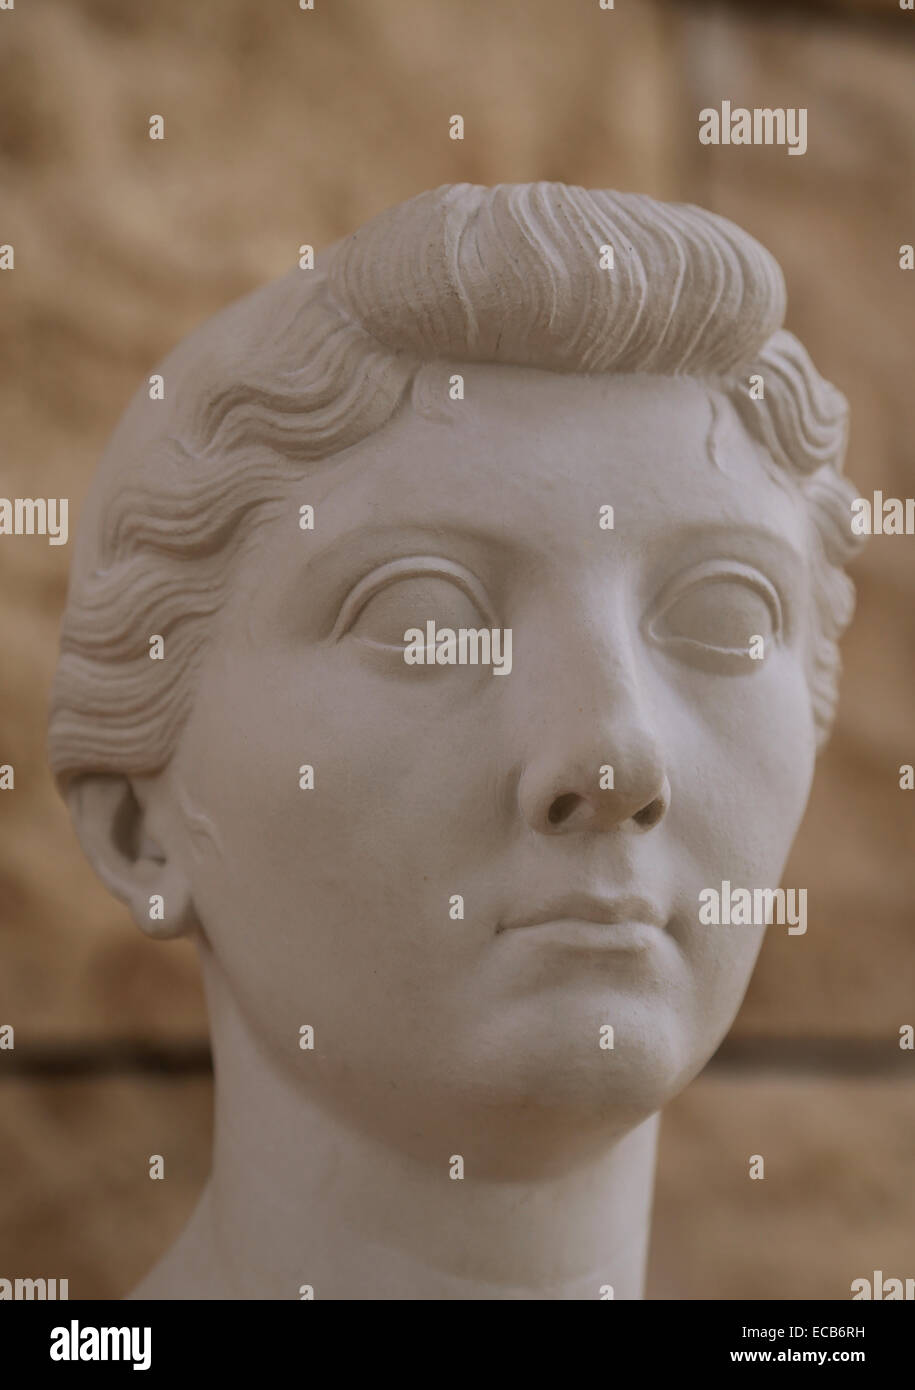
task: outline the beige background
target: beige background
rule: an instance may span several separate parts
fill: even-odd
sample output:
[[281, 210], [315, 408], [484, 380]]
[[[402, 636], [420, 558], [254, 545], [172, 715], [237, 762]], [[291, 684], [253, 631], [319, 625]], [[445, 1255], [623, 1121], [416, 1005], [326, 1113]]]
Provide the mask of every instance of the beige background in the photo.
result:
[[[323, 0], [309, 13], [290, 0], [160, 0], [152, 7], [107, 0], [51, 0], [0, 14], [0, 241], [16, 245], [16, 271], [0, 274], [1, 494], [70, 497], [74, 523], [97, 456], [129, 396], [163, 353], [210, 312], [293, 264], [299, 243], [327, 244], [390, 204], [442, 182], [556, 179], [696, 202], [735, 218], [782, 261], [789, 287], [789, 324], [853, 404], [849, 471], [863, 494], [913, 495], [915, 273], [898, 269], [898, 245], [915, 240], [915, 16], [890, 3], [771, 7], [620, 0], [612, 13], [590, 0]], [[851, 1279], [874, 1271], [915, 1276], [915, 1062], [897, 1049], [898, 1026], [915, 1020], [915, 795], [898, 789], [898, 764], [915, 761], [915, 537], [876, 538], [856, 567], [860, 612], [846, 642], [841, 713], [784, 881], [808, 889], [808, 935], [771, 934], [735, 1030], [743, 1046], [732, 1071], [714, 1067], [675, 1104], [665, 1120], [650, 1291], [655, 1297], [847, 1297]], [[199, 1070], [96, 1072], [122, 1040], [179, 1045], [205, 1038], [205, 1017], [191, 949], [146, 943], [84, 865], [44, 764], [45, 706], [70, 553], [34, 537], [0, 539], [0, 761], [16, 765], [16, 791], [0, 793], [0, 907], [3, 935], [0, 1022], [16, 1025], [16, 1053], [0, 1053], [0, 1276], [70, 1277], [73, 1296], [118, 1296], [175, 1234], [206, 1174], [210, 1083]], [[700, 147], [697, 111], [725, 99], [744, 106], [807, 106], [810, 149], [799, 159], [778, 148]], [[749, 1154], [767, 1155], [766, 1182], [747, 1180]], [[167, 1155], [165, 1183], [147, 1179], [149, 1153]], [[166, 140], [148, 140], [148, 117], [165, 116]], [[465, 141], [448, 139], [448, 117], [464, 115]]]

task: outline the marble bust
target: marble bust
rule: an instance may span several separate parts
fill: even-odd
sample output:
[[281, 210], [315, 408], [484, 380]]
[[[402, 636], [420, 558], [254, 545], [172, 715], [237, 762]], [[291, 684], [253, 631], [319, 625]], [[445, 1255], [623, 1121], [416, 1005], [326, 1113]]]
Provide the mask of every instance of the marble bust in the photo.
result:
[[[213, 1171], [189, 1224], [134, 1295], [155, 1298], [529, 1299], [641, 1298], [660, 1111], [706, 1064], [734, 1020], [767, 925], [700, 922], [700, 894], [725, 883], [777, 890], [835, 708], [839, 636], [852, 615], [850, 485], [842, 475], [847, 406], [783, 325], [785, 282], [772, 256], [740, 228], [700, 208], [555, 183], [439, 187], [384, 212], [317, 259], [231, 306], [180, 344], [131, 402], [101, 462], [79, 524], [52, 703], [49, 758], [83, 848], [99, 876], [150, 936], [193, 935], [199, 951], [211, 1025], [216, 1087]], [[493, 638], [461, 661], [460, 633]]]

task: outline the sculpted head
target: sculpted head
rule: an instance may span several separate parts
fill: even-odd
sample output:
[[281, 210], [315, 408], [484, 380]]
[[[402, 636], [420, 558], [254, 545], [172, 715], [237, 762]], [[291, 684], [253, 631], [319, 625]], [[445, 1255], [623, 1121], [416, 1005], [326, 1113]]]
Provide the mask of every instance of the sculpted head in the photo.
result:
[[[319, 1098], [363, 1124], [404, 1134], [409, 1116], [432, 1104], [618, 1113], [622, 1125], [656, 1110], [703, 1066], [731, 1024], [748, 982], [764, 928], [700, 926], [698, 894], [723, 881], [776, 888], [806, 803], [817, 749], [827, 737], [836, 699], [837, 641], [851, 614], [849, 485], [842, 477], [846, 405], [782, 325], [786, 293], [777, 263], [754, 239], [714, 214], [639, 196], [547, 184], [443, 187], [391, 209], [336, 246], [320, 269], [296, 270], [218, 315], [165, 360], [163, 401], [138, 392], [105, 454], [81, 521], [53, 699], [49, 755], [87, 853], [104, 880], [151, 934], [198, 934], [217, 1043], [229, 998], [250, 1037]], [[438, 627], [512, 629], [512, 671], [500, 680], [484, 665], [407, 665], [403, 633], [434, 619]], [[588, 914], [585, 896], [638, 923], [611, 948], [517, 922]], [[306, 1073], [298, 1043], [302, 1024], [315, 1029]], [[615, 1031], [612, 1067], [597, 1042], [604, 1024]], [[165, 921], [149, 920], [150, 894], [164, 898]], [[150, 637], [163, 638], [164, 659], [150, 659]]]

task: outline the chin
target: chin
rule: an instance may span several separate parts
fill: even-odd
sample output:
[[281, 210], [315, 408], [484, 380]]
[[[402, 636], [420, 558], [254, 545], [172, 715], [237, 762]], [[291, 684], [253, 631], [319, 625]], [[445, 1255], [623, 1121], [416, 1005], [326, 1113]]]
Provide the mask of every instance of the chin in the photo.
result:
[[484, 1106], [502, 1108], [506, 1114], [539, 1114], [545, 1122], [554, 1122], [564, 1113], [572, 1123], [614, 1124], [615, 1119], [626, 1125], [640, 1121], [667, 1104], [705, 1064], [711, 1052], [697, 1053], [694, 1039], [691, 1044], [674, 1018], [666, 1017], [627, 1027], [624, 1017], [614, 1030], [613, 1047], [602, 1046], [598, 1023], [588, 1030], [594, 1037], [594, 1048], [581, 1049], [581, 1028], [567, 1029], [565, 1035], [542, 1027], [523, 1047], [476, 1059], [467, 1069], [469, 1087]]

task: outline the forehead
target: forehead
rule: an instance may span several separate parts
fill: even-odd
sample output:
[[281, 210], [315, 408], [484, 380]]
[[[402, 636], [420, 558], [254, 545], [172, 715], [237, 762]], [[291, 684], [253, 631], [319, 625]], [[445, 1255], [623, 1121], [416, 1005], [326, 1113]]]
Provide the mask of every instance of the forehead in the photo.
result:
[[[769, 529], [800, 553], [806, 550], [806, 516], [800, 491], [745, 429], [728, 398], [692, 379], [654, 376], [580, 376], [498, 365], [436, 365], [425, 372], [423, 387], [381, 431], [333, 458], [326, 474], [313, 480], [325, 537], [363, 517], [373, 528], [406, 524], [494, 530], [507, 538], [525, 535], [544, 546], [593, 537], [600, 507], [613, 506], [615, 530], [639, 543], [704, 526]], [[451, 401], [448, 387], [456, 372], [463, 377], [464, 399]]]

